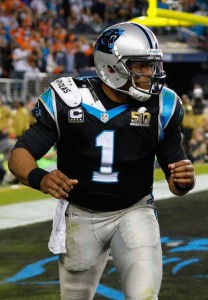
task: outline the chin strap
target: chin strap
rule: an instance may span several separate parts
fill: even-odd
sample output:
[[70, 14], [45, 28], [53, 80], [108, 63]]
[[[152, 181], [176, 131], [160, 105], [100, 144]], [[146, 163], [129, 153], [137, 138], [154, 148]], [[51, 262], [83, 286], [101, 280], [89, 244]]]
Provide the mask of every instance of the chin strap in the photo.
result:
[[151, 96], [151, 94], [149, 94], [143, 93], [143, 92], [136, 89], [132, 86], [129, 89], [129, 93], [131, 97], [139, 101], [144, 102], [148, 100]]
[[129, 93], [131, 97], [139, 101], [144, 102], [148, 100], [151, 96], [151, 94], [147, 94], [147, 91], [140, 88], [141, 89], [138, 89], [135, 87], [136, 85], [135, 81], [132, 75], [130, 82], [131, 80], [131, 87], [129, 89]]

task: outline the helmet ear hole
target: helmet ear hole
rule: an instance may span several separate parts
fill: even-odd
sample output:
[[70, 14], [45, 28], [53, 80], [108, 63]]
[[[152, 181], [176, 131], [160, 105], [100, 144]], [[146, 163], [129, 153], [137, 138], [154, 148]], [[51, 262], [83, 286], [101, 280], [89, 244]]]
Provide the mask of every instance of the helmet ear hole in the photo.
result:
[[108, 72], [111, 74], [115, 73], [115, 70], [109, 65], [106, 67], [108, 68]]

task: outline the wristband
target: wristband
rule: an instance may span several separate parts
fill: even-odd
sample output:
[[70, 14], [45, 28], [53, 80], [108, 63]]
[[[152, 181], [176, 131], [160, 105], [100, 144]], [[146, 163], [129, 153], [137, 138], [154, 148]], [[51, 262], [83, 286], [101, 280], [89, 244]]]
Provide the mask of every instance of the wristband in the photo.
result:
[[43, 169], [39, 168], [35, 168], [33, 169], [32, 169], [28, 175], [27, 179], [30, 187], [35, 188], [33, 189], [41, 190], [40, 185], [41, 181], [45, 175], [49, 173], [49, 172]]
[[191, 185], [190, 185], [186, 187], [181, 187], [178, 183], [174, 181], [174, 184], [177, 190], [183, 192], [187, 192], [193, 188], [195, 183], [195, 181], [192, 182]]

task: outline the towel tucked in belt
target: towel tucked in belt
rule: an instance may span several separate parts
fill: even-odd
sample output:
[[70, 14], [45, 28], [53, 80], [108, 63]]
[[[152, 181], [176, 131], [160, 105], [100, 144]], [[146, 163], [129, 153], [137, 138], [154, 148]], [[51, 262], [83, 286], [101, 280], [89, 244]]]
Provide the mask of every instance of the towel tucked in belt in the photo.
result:
[[66, 229], [65, 214], [67, 207], [69, 203], [67, 200], [58, 200], [56, 210], [54, 215], [52, 229], [48, 244], [49, 249], [52, 253], [57, 254], [66, 253], [65, 239], [66, 233]]

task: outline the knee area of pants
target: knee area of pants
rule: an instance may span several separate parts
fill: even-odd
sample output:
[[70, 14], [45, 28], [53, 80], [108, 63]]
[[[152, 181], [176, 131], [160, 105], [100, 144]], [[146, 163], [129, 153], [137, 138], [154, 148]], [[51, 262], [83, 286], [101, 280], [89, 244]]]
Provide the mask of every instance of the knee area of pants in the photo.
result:
[[152, 296], [145, 298], [147, 297], [143, 298], [126, 298], [126, 300], [158, 300], [158, 296], [156, 296], [152, 295]]
[[123, 275], [123, 288], [126, 298], [124, 299], [129, 300], [156, 300], [158, 299], [158, 295], [161, 283], [161, 276], [157, 271], [151, 264], [150, 262], [142, 261], [130, 265]]
[[141, 297], [136, 295], [137, 296], [133, 296], [133, 299], [131, 296], [130, 298], [128, 297], [124, 299], [128, 300], [158, 300], [158, 296], [156, 295], [152, 295], [145, 297], [147, 296]]
[[61, 286], [61, 300], [78, 300], [76, 299], [83, 300], [92, 300], [94, 295], [95, 291], [94, 285], [88, 283], [88, 286], [80, 286], [77, 284], [69, 284], [67, 283]]
[[144, 296], [144, 297], [141, 295], [142, 296], [138, 295], [134, 295], [131, 297], [132, 296], [124, 298], [127, 300], [158, 300], [158, 296], [153, 294], [149, 296]]

